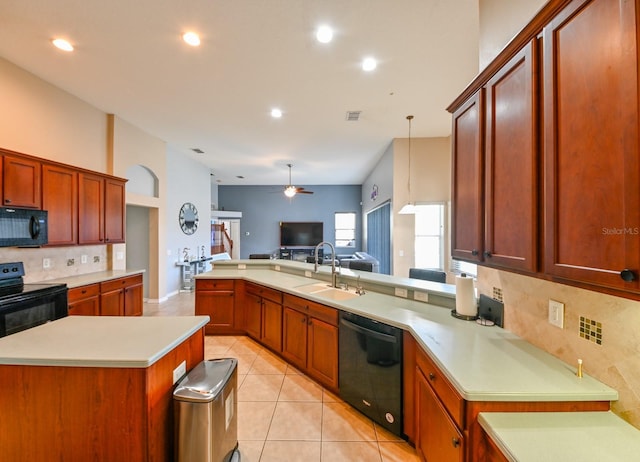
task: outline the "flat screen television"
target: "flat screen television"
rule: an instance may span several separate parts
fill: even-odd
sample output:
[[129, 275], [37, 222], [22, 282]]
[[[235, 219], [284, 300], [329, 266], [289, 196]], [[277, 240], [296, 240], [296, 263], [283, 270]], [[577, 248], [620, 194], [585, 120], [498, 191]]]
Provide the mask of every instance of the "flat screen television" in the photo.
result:
[[316, 245], [323, 241], [323, 222], [280, 222], [280, 247], [311, 247]]

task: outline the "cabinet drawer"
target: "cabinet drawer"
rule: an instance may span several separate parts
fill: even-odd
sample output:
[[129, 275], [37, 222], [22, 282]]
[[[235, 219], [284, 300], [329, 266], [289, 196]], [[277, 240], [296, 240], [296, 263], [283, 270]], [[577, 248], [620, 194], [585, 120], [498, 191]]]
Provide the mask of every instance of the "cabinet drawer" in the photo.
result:
[[308, 302], [309, 315], [313, 317], [328, 323], [334, 326], [338, 326], [338, 310], [330, 307], [313, 302]]
[[70, 303], [87, 298], [99, 295], [100, 291], [100, 284], [92, 284], [73, 288], [68, 290], [68, 303]]
[[142, 284], [143, 279], [141, 274], [127, 277], [119, 278], [107, 281], [100, 283], [100, 288], [101, 292], [110, 292], [122, 288], [138, 284]]
[[464, 428], [464, 401], [448, 380], [444, 376], [440, 370], [435, 364], [420, 347], [416, 346], [416, 363], [424, 375], [430, 385], [453, 419], [460, 428]]
[[196, 279], [196, 290], [234, 290], [234, 280], [229, 280], [207, 279]]
[[251, 283], [246, 283], [246, 292], [252, 293], [261, 297], [272, 301], [281, 305], [282, 301], [282, 294], [280, 291]]
[[292, 309], [306, 314], [308, 311], [308, 306], [310, 302], [308, 300], [295, 296], [287, 294], [283, 294], [283, 305]]

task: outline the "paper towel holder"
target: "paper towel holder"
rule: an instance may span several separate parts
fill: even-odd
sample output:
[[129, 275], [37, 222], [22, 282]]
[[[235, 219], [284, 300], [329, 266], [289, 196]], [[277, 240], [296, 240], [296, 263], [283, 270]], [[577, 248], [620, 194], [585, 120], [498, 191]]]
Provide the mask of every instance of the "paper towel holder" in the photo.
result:
[[468, 315], [458, 314], [454, 308], [451, 312], [451, 315], [456, 318], [469, 321], [473, 321], [479, 318], [477, 315]]

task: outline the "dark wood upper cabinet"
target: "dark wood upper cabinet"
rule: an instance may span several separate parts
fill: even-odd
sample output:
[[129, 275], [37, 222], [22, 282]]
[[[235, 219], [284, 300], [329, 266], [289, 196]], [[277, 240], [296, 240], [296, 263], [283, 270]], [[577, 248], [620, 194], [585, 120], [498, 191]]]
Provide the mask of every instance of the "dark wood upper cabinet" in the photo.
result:
[[13, 156], [5, 155], [3, 162], [3, 176], [4, 180], [3, 189], [3, 205], [6, 207], [21, 207], [41, 209], [41, 164], [38, 160]]
[[638, 291], [640, 271], [640, 174], [638, 126], [638, 63], [637, 2], [610, 0], [574, 0], [544, 28], [544, 153], [545, 159], [544, 191], [545, 245], [545, 272], [556, 277], [616, 289]]
[[100, 176], [86, 173], [79, 173], [78, 220], [78, 230], [79, 234], [78, 239], [78, 244], [100, 244], [104, 243], [104, 178]]
[[452, 257], [460, 259], [479, 262], [482, 258], [483, 248], [483, 169], [484, 91], [480, 89], [453, 113], [452, 142], [452, 199], [453, 203], [452, 218]]
[[539, 154], [538, 137], [538, 62], [536, 41], [532, 41], [495, 74], [485, 86], [486, 125], [485, 136], [485, 225], [483, 258], [488, 265], [534, 272], [537, 268]]
[[78, 213], [78, 174], [75, 170], [55, 165], [43, 164], [42, 169], [42, 208], [48, 211], [48, 245], [77, 245]]
[[105, 191], [104, 223], [105, 231], [104, 229], [105, 242], [110, 244], [115, 243], [121, 243], [125, 242], [125, 234], [126, 230], [125, 219], [125, 183], [119, 180], [110, 178], [106, 178], [104, 183]]

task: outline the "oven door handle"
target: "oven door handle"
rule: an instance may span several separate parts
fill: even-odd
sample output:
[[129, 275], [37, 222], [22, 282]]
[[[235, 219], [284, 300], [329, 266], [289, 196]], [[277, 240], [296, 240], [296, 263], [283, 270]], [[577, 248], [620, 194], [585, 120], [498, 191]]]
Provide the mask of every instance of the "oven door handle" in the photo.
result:
[[382, 333], [365, 328], [345, 319], [341, 319], [340, 323], [350, 329], [363, 334], [367, 336], [386, 342], [391, 343], [397, 343], [397, 340], [395, 336]]

